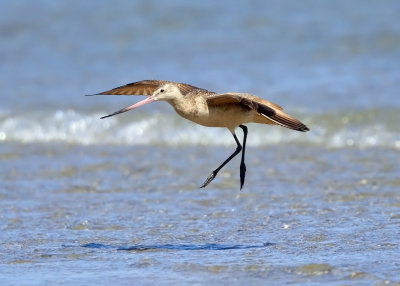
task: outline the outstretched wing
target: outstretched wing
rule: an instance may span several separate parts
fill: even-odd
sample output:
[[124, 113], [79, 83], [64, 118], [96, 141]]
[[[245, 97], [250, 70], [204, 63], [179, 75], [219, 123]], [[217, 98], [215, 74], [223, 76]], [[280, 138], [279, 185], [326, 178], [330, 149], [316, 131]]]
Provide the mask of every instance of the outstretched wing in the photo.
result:
[[172, 83], [177, 85], [183, 95], [194, 91], [192, 90], [201, 89], [194, 86], [186, 84], [169, 81], [161, 80], [145, 80], [131, 83], [106, 91], [92, 95], [144, 95], [149, 96], [153, 94], [153, 92], [163, 85], [167, 83]]
[[240, 93], [227, 93], [223, 94], [208, 95], [207, 99], [208, 104], [217, 106], [219, 105], [234, 104], [238, 104], [244, 107], [255, 110], [259, 115], [264, 117], [276, 124], [291, 129], [304, 132], [309, 130], [309, 128], [298, 120], [285, 113], [282, 108], [278, 105], [269, 101], [260, 98], [250, 94]]

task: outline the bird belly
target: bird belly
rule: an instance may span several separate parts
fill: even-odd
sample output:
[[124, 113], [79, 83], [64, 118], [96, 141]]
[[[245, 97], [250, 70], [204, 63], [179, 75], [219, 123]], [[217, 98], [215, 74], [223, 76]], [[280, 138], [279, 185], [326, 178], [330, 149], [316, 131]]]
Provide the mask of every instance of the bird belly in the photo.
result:
[[254, 117], [253, 111], [246, 109], [240, 107], [236, 105], [227, 105], [225, 106], [221, 106], [215, 107], [211, 106], [201, 112], [197, 112], [189, 114], [181, 115], [187, 119], [201, 125], [211, 127], [226, 127], [232, 131], [239, 125], [245, 123], [252, 122]]

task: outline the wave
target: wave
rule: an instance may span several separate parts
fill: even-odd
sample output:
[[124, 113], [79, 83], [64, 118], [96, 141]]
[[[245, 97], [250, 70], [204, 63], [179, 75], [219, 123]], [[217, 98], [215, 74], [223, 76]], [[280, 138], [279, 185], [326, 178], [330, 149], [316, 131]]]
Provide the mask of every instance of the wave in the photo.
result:
[[[70, 109], [51, 112], [36, 111], [22, 114], [14, 114], [10, 112], [0, 112], [0, 142], [40, 143], [51, 142], [86, 145], [104, 144], [123, 145], [170, 145], [174, 146], [185, 145], [235, 145], [234, 140], [227, 129], [202, 127], [181, 118], [171, 111], [165, 113], [155, 112], [137, 112], [126, 115], [99, 120], [106, 113], [96, 111], [84, 112]], [[400, 148], [400, 114], [399, 110], [370, 109], [370, 110], [311, 115], [307, 114], [296, 114], [300, 119], [310, 127], [311, 131], [306, 133], [296, 132], [279, 127], [273, 127], [257, 124], [249, 124], [248, 146], [260, 146], [287, 143], [299, 143], [312, 144], [329, 147], [371, 147], [378, 146], [396, 148]], [[241, 131], [237, 131], [240, 138]]]

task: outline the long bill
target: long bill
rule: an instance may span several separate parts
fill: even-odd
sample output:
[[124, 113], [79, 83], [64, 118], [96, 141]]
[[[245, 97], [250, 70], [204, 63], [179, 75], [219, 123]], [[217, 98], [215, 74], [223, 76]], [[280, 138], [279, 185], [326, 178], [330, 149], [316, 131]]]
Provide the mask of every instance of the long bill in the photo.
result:
[[149, 97], [137, 103], [130, 106], [124, 108], [111, 114], [102, 117], [99, 119], [102, 119], [116, 115], [133, 109], [152, 102], [155, 100], [151, 97]]

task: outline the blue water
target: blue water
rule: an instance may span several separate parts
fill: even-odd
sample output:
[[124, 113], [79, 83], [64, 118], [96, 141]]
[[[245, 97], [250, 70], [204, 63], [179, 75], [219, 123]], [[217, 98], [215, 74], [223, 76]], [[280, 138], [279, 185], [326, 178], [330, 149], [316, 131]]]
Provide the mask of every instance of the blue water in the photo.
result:
[[[396, 1], [186, 1], [6, 1], [0, 1], [0, 163], [0, 285], [87, 284], [145, 284], [177, 285], [194, 284], [267, 285], [329, 283], [334, 285], [353, 284], [362, 285], [400, 283], [399, 227], [400, 223], [400, 95], [400, 2]], [[102, 116], [138, 101], [142, 97], [84, 96], [143, 79], [162, 79], [183, 82], [218, 92], [234, 91], [251, 93], [277, 103], [310, 127], [311, 132], [301, 133], [278, 127], [250, 124], [246, 156], [247, 174], [244, 190], [239, 191], [239, 160], [233, 160], [205, 190], [199, 188], [212, 169], [218, 166], [236, 147], [228, 130], [198, 126], [179, 117], [167, 103], [154, 103], [116, 117], [100, 120]]]

